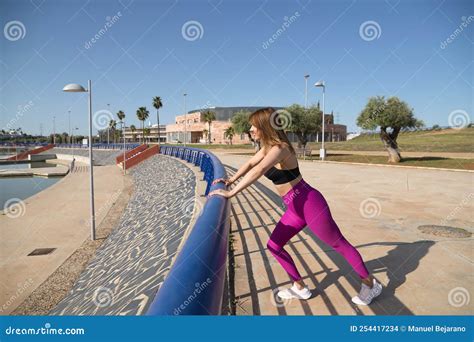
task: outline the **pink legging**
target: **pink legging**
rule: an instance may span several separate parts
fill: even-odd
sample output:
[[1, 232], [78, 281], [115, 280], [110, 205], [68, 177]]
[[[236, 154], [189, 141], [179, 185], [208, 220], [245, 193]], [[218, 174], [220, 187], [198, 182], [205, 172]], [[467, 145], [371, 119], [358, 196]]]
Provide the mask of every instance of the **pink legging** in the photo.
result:
[[284, 248], [284, 245], [307, 225], [316, 236], [335, 250], [344, 257], [362, 279], [368, 277], [369, 273], [358, 251], [346, 240], [332, 217], [328, 204], [322, 194], [317, 190], [312, 187], [302, 179], [286, 194], [282, 197], [287, 209], [273, 231], [267, 244], [268, 249], [294, 281], [303, 279], [298, 271], [292, 258]]

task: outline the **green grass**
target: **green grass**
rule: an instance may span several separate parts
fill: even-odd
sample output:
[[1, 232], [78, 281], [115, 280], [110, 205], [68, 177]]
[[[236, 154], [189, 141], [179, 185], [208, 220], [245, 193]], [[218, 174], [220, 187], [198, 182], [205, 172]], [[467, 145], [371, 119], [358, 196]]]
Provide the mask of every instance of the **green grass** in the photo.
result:
[[[427, 131], [405, 132], [400, 133], [397, 141], [403, 157], [403, 151], [414, 152], [474, 152], [474, 128], [466, 128], [459, 130], [449, 129], [437, 131]], [[351, 140], [342, 142], [326, 142], [324, 147], [328, 150], [367, 151], [385, 151], [385, 150], [378, 134], [365, 134]], [[312, 143], [307, 144], [314, 150], [319, 150], [321, 143]]]
[[[426, 131], [404, 132], [400, 133], [397, 140], [402, 157], [404, 151], [413, 152], [461, 152], [474, 153], [474, 127], [459, 130], [449, 129], [434, 131]], [[326, 142], [325, 146], [328, 151], [332, 150], [345, 151], [385, 151], [383, 144], [380, 139], [379, 134], [364, 134], [349, 141], [337, 142]], [[247, 149], [251, 151], [255, 150], [251, 144], [236, 144], [232, 145], [222, 144], [187, 144], [189, 146], [206, 149]], [[315, 152], [320, 151], [321, 143], [312, 142], [307, 145]]]
[[[410, 157], [404, 158], [398, 163], [388, 163], [388, 156], [373, 156], [349, 154], [329, 154], [325, 157], [327, 161], [344, 162], [349, 162], [375, 164], [405, 166], [417, 166], [424, 167], [441, 168], [465, 170], [474, 170], [474, 159], [459, 159], [435, 157]], [[320, 160], [319, 156], [306, 157], [306, 160]], [[247, 153], [239, 153], [239, 155], [246, 155], [250, 156], [255, 154], [252, 151]], [[300, 157], [298, 159], [302, 160], [304, 158]]]

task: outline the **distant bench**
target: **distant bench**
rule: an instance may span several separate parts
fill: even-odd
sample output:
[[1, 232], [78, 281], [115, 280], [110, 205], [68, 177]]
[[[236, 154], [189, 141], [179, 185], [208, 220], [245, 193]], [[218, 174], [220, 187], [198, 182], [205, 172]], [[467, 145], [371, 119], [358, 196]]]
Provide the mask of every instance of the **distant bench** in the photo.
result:
[[305, 157], [306, 156], [311, 156], [312, 152], [312, 149], [310, 148], [305, 148], [307, 149], [301, 148], [295, 148], [295, 150], [297, 157], [301, 156]]

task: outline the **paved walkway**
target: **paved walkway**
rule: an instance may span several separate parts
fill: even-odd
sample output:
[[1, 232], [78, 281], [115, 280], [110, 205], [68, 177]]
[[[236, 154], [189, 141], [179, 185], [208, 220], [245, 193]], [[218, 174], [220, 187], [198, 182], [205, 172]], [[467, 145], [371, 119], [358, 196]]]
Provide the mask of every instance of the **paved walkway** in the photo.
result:
[[[1, 314], [8, 314], [16, 308], [62, 264], [67, 260], [90, 235], [89, 217], [90, 213], [89, 198], [89, 177], [87, 172], [75, 172], [66, 176], [55, 184], [19, 203], [18, 210], [12, 215], [0, 215], [0, 293]], [[115, 166], [101, 166], [94, 169], [96, 217], [96, 223], [98, 227], [123, 189], [123, 177], [119, 169]], [[38, 248], [57, 248], [54, 252], [48, 255], [38, 256], [28, 256], [28, 254]], [[32, 178], [33, 183], [43, 181], [43, 178]], [[86, 169], [85, 165], [78, 164], [81, 169]]]
[[[429, 170], [407, 169], [300, 161], [300, 168], [305, 180], [325, 196], [330, 206], [332, 214], [346, 238], [359, 250], [368, 268], [385, 287], [382, 295], [369, 307], [359, 307], [352, 304], [351, 299], [360, 289], [360, 282], [357, 275], [342, 257], [322, 242], [307, 228], [293, 238], [286, 248], [293, 258], [314, 295], [309, 301], [292, 300], [285, 302], [275, 300], [274, 292], [277, 288], [291, 286], [290, 278], [266, 248], [267, 240], [284, 210], [282, 201], [269, 180], [263, 177], [256, 183], [232, 199], [231, 230], [234, 240], [236, 314], [241, 315], [419, 315], [447, 315], [472, 314], [474, 306], [470, 296], [474, 295], [473, 238], [446, 238], [422, 233], [416, 228], [420, 225], [433, 224], [460, 227], [472, 232], [472, 190], [474, 175], [470, 173]], [[217, 153], [231, 175], [250, 157], [221, 153]]]
[[131, 169], [135, 186], [135, 191], [118, 225], [99, 249], [69, 293], [50, 314], [57, 315], [139, 315], [145, 312], [168, 271], [187, 229], [192, 221], [194, 211], [200, 209], [195, 201], [196, 189], [196, 178], [189, 164], [168, 156], [156, 155]]
[[[116, 165], [116, 157], [120, 154], [124, 152], [120, 150], [105, 150], [93, 149], [93, 153], [94, 165]], [[68, 155], [74, 153], [75, 155], [80, 156], [89, 157], [89, 152], [87, 148], [76, 149], [68, 148], [53, 148], [40, 154], [64, 154]]]

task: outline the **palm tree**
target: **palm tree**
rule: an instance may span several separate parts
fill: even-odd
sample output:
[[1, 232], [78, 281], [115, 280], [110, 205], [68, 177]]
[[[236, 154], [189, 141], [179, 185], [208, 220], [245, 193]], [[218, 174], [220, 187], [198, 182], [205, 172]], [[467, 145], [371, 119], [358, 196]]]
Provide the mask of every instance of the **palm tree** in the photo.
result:
[[208, 110], [203, 113], [203, 117], [204, 121], [208, 123], [208, 137], [209, 145], [211, 142], [211, 130], [210, 126], [213, 120], [216, 120], [215, 112]]
[[137, 117], [141, 122], [142, 120], [142, 135], [144, 138], [144, 122], [149, 116], [149, 111], [145, 108], [147, 107], [139, 107], [139, 108], [136, 113]]
[[[120, 123], [121, 123], [121, 127], [123, 131], [124, 126], [123, 128], [123, 120], [125, 117], [125, 113], [121, 110], [119, 111], [118, 111], [116, 115], [117, 115], [118, 118]], [[120, 133], [119, 136], [119, 138], [121, 134], [122, 136], [122, 133]]]
[[202, 131], [204, 139], [207, 140], [208, 130], [207, 129], [203, 129], [203, 131]]
[[159, 120], [159, 109], [163, 106], [161, 98], [158, 96], [157, 96], [153, 98], [153, 105], [157, 110], [157, 118], [158, 136], [158, 143], [160, 143], [160, 137]]
[[132, 133], [132, 139], [135, 143], [136, 138], [135, 131], [136, 131], [136, 127], [135, 125], [131, 125], [130, 128], [130, 129]]
[[231, 146], [232, 144], [232, 140], [235, 133], [234, 127], [230, 126], [224, 131], [224, 137], [229, 139], [230, 141]]
[[116, 121], [114, 120], [110, 120], [109, 122], [109, 126], [108, 128], [109, 130], [112, 129], [112, 133], [114, 138], [114, 144], [115, 142], [115, 137]]
[[145, 142], [146, 142], [146, 138], [150, 136], [151, 131], [149, 127], [148, 127], [144, 129]]

